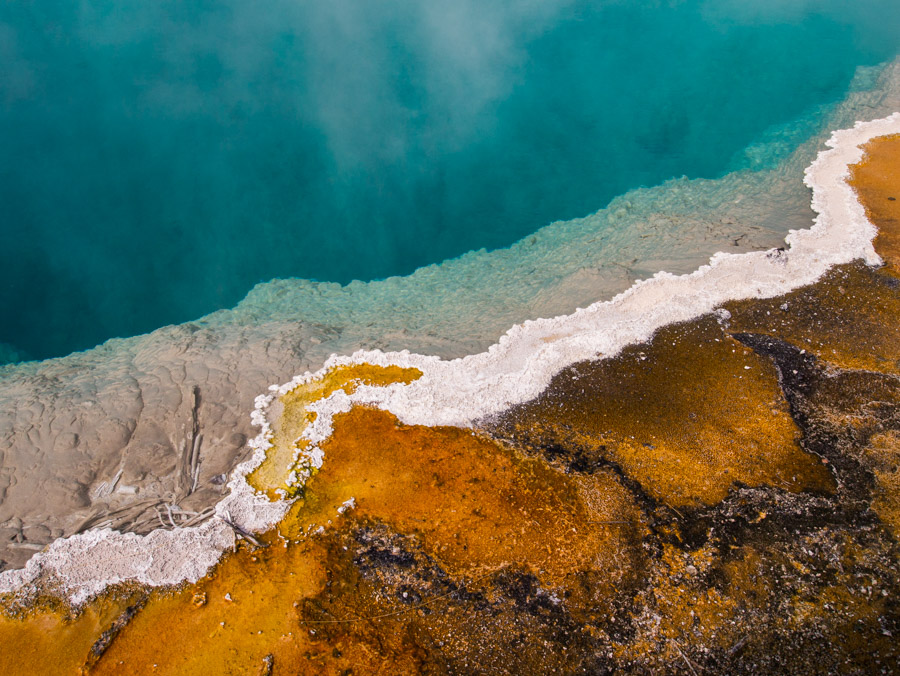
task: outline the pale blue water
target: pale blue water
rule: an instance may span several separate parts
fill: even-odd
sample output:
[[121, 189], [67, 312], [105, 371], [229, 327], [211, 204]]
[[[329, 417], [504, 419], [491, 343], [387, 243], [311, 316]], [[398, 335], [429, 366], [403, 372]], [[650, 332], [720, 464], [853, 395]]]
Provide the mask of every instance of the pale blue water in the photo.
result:
[[807, 119], [796, 142], [818, 130], [812, 110], [842, 99], [857, 66], [880, 63], [897, 55], [900, 5], [896, 0], [740, 1], [477, 2], [429, 3], [410, 0], [240, 1], [43, 0], [0, 4], [0, 346], [7, 355], [55, 356], [232, 306], [259, 280], [292, 276], [342, 282], [397, 276], [474, 249], [504, 247], [551, 221], [589, 214], [632, 187], [656, 184], [672, 176], [715, 177], [746, 164], [742, 151], [771, 126]]

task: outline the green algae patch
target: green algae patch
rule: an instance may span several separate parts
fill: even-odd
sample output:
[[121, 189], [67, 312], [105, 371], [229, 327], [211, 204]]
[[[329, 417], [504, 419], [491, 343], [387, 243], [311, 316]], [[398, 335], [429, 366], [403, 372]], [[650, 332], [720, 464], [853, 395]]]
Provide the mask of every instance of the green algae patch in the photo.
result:
[[676, 508], [712, 505], [723, 499], [733, 485], [769, 485], [792, 491], [829, 491], [833, 482], [818, 458], [803, 451], [797, 443], [799, 432], [790, 415], [772, 363], [732, 338], [715, 318], [709, 318], [661, 329], [649, 343], [631, 346], [614, 359], [581, 363], [561, 371], [542, 395], [485, 423], [489, 431], [575, 468], [609, 464], [640, 485], [652, 499]]
[[276, 420], [271, 421], [273, 429], [272, 447], [267, 450], [264, 462], [247, 476], [248, 483], [257, 490], [266, 492], [270, 499], [281, 497], [276, 491], [283, 491], [284, 495], [293, 496], [302, 490], [302, 482], [316, 470], [303, 453], [312, 445], [301, 435], [315, 419], [315, 413], [307, 410], [309, 404], [328, 397], [340, 389], [350, 395], [361, 385], [384, 386], [396, 383], [407, 384], [421, 377], [422, 373], [419, 369], [390, 366], [385, 367], [363, 363], [363, 364], [335, 367], [320, 378], [298, 385], [279, 398], [281, 412]]

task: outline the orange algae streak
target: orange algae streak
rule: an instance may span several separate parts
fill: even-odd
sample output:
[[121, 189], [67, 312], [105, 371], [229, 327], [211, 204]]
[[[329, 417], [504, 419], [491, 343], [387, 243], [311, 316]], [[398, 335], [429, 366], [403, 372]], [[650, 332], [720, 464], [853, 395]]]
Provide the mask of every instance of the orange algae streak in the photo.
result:
[[275, 673], [298, 673], [282, 667], [302, 660], [298, 650], [309, 648], [295, 617], [294, 603], [317, 592], [325, 585], [326, 573], [322, 565], [323, 553], [315, 543], [285, 547], [274, 532], [263, 539], [271, 545], [265, 549], [242, 548], [219, 564], [213, 573], [196, 584], [175, 592], [156, 591], [146, 606], [121, 633], [92, 670], [90, 674], [190, 674], [199, 676], [229, 674], [263, 674], [268, 659], [281, 666]]
[[876, 226], [879, 231], [874, 243], [876, 250], [888, 264], [895, 274], [900, 274], [900, 134], [875, 138], [864, 146], [865, 154], [863, 161], [851, 167], [850, 185], [854, 188], [870, 219]]
[[[560, 584], [573, 570], [598, 568], [607, 571], [611, 582], [621, 573], [614, 560], [627, 555], [629, 539], [644, 530], [637, 507], [625, 490], [606, 472], [576, 479], [554, 470], [541, 460], [527, 459], [472, 431], [453, 427], [403, 426], [390, 413], [359, 407], [335, 418], [335, 432], [323, 447], [328, 458], [328, 470], [310, 479], [307, 500], [294, 511], [297, 526], [309, 530], [339, 520], [337, 509], [351, 497], [356, 501], [355, 517], [388, 524], [395, 531], [416, 534], [422, 541], [424, 550], [452, 574], [475, 573], [526, 561], [535, 569], [545, 571], [546, 579]], [[607, 521], [617, 522], [611, 529]]]
[[[414, 603], [405, 600], [403, 582], [380, 573], [365, 573], [382, 560], [396, 560], [419, 581], [433, 575], [435, 584], [445, 579], [492, 604], [497, 585], [504, 589], [532, 576], [577, 612], [602, 618], [614, 596], [636, 584], [646, 560], [640, 544], [649, 532], [633, 499], [611, 474], [571, 477], [468, 430], [404, 425], [382, 410], [357, 407], [335, 418], [334, 433], [325, 445], [329, 468], [310, 479], [304, 500], [297, 503], [278, 527], [261, 538], [270, 546], [255, 550], [242, 546], [199, 583], [174, 591], [157, 591], [89, 669], [90, 674], [255, 674], [260, 673], [301, 674], [356, 672], [415, 673], [426, 667], [436, 639], [446, 639], [445, 653], [477, 649], [470, 641], [515, 639], [529, 619], [517, 617], [514, 606], [499, 604], [480, 628], [471, 624], [471, 605], [449, 597], [444, 586]], [[91, 620], [82, 640], [76, 641], [52, 627], [46, 643], [60, 650], [60, 642], [69, 643], [65, 674], [86, 663], [92, 641], [109, 625], [114, 614], [102, 621]], [[546, 649], [526, 653], [534, 670], [552, 667]], [[11, 625], [5, 645], [18, 645], [32, 630]], [[14, 661], [4, 673], [53, 673], [24, 669]], [[357, 505], [339, 514], [338, 508], [351, 496]], [[478, 638], [482, 628], [499, 634]], [[93, 604], [84, 617], [93, 617]]]
[[361, 364], [336, 367], [328, 371], [324, 376], [309, 383], [300, 384], [279, 398], [281, 413], [276, 420], [270, 421], [274, 431], [273, 445], [267, 452], [265, 461], [248, 476], [248, 483], [258, 490], [265, 491], [272, 500], [279, 497], [275, 491], [282, 490], [292, 496], [298, 490], [289, 480], [291, 473], [296, 470], [303, 472], [302, 459], [298, 467], [298, 453], [309, 448], [308, 442], [300, 438], [305, 429], [315, 420], [315, 413], [305, 410], [309, 404], [327, 397], [339, 390], [351, 395], [359, 385], [382, 386], [398, 383], [408, 384], [421, 377], [422, 373], [419, 369], [393, 366], [380, 366], [365, 363]]
[[776, 486], [794, 491], [809, 489], [828, 491], [833, 485], [829, 474], [817, 458], [803, 451], [796, 442], [800, 434], [789, 413], [772, 364], [732, 338], [713, 318], [662, 328], [650, 343], [629, 347], [616, 359], [578, 364], [559, 373], [541, 397], [509, 411], [488, 424], [490, 429], [537, 451], [576, 464], [614, 463], [655, 499], [676, 508], [715, 504], [724, 498], [735, 483]]
[[40, 603], [24, 612], [8, 614], [5, 609], [0, 609], [0, 673], [11, 676], [19, 674], [55, 676], [77, 674], [85, 663], [93, 645], [101, 635], [126, 608], [131, 598], [127, 595], [114, 596], [108, 595], [95, 601], [75, 617], [59, 603], [48, 604]]

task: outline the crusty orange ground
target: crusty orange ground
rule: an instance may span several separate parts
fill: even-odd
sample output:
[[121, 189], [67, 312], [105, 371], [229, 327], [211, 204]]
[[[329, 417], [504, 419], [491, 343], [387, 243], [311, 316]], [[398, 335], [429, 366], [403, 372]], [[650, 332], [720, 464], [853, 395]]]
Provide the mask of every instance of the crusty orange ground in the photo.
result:
[[724, 498], [735, 483], [778, 486], [789, 490], [831, 490], [831, 478], [819, 459], [801, 450], [797, 442], [798, 433], [780, 389], [772, 363], [730, 337], [714, 319], [708, 318], [661, 329], [649, 343], [628, 347], [615, 359], [577, 364], [562, 371], [540, 397], [527, 404], [511, 408], [494, 423], [496, 431], [528, 445], [583, 448], [589, 457], [612, 461], [656, 499], [675, 508], [715, 504]]
[[895, 274], [900, 274], [900, 134], [875, 138], [864, 146], [865, 154], [863, 161], [851, 167], [850, 183], [856, 191], [871, 221], [875, 224], [879, 231], [875, 241], [875, 248]]

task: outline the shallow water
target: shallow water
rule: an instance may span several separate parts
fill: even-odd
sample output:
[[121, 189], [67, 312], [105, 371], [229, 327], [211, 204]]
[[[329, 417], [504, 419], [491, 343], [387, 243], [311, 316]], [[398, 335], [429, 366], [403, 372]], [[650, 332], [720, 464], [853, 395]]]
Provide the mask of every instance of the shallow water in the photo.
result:
[[[397, 276], [475, 249], [507, 246], [550, 222], [588, 215], [630, 189], [680, 176], [714, 178], [734, 169], [769, 169], [818, 130], [830, 104], [844, 98], [857, 67], [890, 59], [897, 51], [900, 8], [892, 1], [755, 3], [751, 10], [736, 2], [510, 2], [492, 10], [470, 1], [439, 8], [406, 2], [269, 3], [263, 13], [253, 3], [107, 2], [6, 4], [0, 10], [0, 130], [0, 289], [0, 342], [5, 360], [58, 355], [235, 305], [256, 282], [282, 276], [345, 282]], [[667, 264], [672, 233], [643, 246], [648, 273]]]

